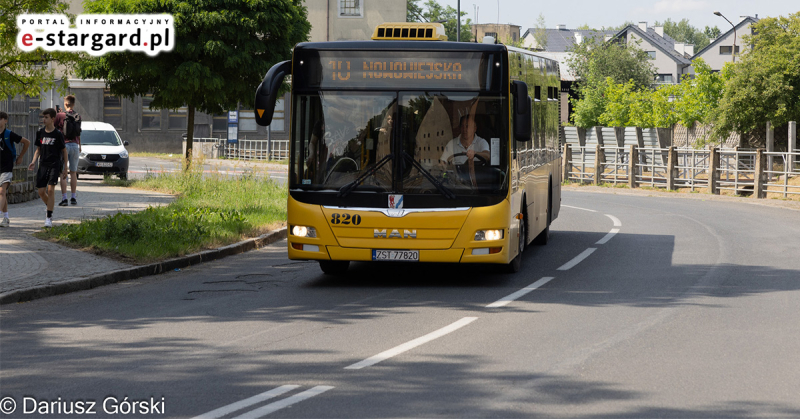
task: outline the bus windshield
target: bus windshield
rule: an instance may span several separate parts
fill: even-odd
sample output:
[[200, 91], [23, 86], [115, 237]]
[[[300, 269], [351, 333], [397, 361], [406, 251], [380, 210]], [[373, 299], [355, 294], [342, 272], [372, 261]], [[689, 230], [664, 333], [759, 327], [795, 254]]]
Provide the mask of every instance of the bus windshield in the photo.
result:
[[508, 145], [500, 139], [508, 137], [502, 120], [506, 104], [502, 97], [468, 92], [381, 92], [319, 91], [313, 94], [295, 95], [295, 125], [293, 133], [292, 189], [340, 191], [349, 185], [354, 191], [380, 193], [466, 195], [504, 195], [507, 190]]

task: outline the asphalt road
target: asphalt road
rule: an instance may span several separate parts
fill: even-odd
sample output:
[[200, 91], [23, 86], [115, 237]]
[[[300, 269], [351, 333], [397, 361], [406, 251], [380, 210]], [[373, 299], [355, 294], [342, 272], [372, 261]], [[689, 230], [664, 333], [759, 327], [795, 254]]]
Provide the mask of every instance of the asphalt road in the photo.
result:
[[167, 274], [1, 308], [0, 339], [0, 408], [10, 407], [6, 397], [14, 398], [18, 411], [5, 417], [63, 417], [68, 415], [19, 414], [25, 400], [57, 402], [50, 408], [95, 400], [96, 417], [105, 417], [103, 401], [112, 412], [121, 400], [152, 400], [166, 411], [120, 417], [273, 417], [277, 418], [452, 417], [591, 417], [643, 418], [656, 417], [800, 417], [800, 211], [729, 202], [565, 191], [561, 217], [554, 222], [550, 245], [526, 249], [522, 271], [513, 275], [495, 273], [491, 266], [355, 264], [345, 278], [324, 277], [315, 263], [286, 260], [285, 241], [253, 252]]

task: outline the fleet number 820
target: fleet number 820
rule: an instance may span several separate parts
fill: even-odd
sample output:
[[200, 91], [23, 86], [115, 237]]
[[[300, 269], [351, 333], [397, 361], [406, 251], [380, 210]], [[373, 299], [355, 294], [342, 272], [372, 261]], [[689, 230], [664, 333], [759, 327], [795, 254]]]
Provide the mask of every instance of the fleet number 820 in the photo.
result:
[[340, 224], [347, 225], [359, 225], [361, 221], [360, 215], [356, 214], [351, 216], [350, 214], [344, 213], [341, 214], [337, 213], [332, 213], [331, 223], [336, 225]]

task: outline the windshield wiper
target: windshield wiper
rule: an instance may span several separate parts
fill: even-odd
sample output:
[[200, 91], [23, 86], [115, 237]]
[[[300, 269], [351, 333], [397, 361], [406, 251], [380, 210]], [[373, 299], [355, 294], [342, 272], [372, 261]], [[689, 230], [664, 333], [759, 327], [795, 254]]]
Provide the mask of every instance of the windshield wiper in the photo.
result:
[[361, 175], [353, 181], [343, 186], [339, 190], [338, 197], [341, 198], [346, 196], [353, 190], [362, 184], [369, 176], [374, 175], [377, 170], [384, 165], [389, 161], [393, 160], [393, 154], [389, 154], [382, 159], [374, 164]]
[[446, 187], [440, 182], [429, 172], [425, 169], [410, 155], [404, 151], [404, 158], [410, 162], [420, 173], [440, 191], [442, 195], [449, 199], [455, 199], [456, 195], [452, 191]]

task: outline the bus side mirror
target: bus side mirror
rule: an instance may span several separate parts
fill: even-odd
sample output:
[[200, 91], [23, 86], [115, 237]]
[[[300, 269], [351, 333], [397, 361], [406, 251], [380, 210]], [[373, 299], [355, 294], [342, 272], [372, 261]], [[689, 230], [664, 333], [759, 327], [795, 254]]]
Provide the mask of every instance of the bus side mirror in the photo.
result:
[[267, 126], [271, 124], [278, 93], [286, 75], [291, 73], [291, 61], [287, 60], [274, 65], [267, 73], [256, 91], [255, 104], [255, 119], [258, 125]]
[[527, 84], [521, 81], [513, 81], [512, 83], [514, 122], [513, 131], [515, 140], [520, 141], [530, 141], [532, 130], [532, 101], [528, 93], [528, 88]]

